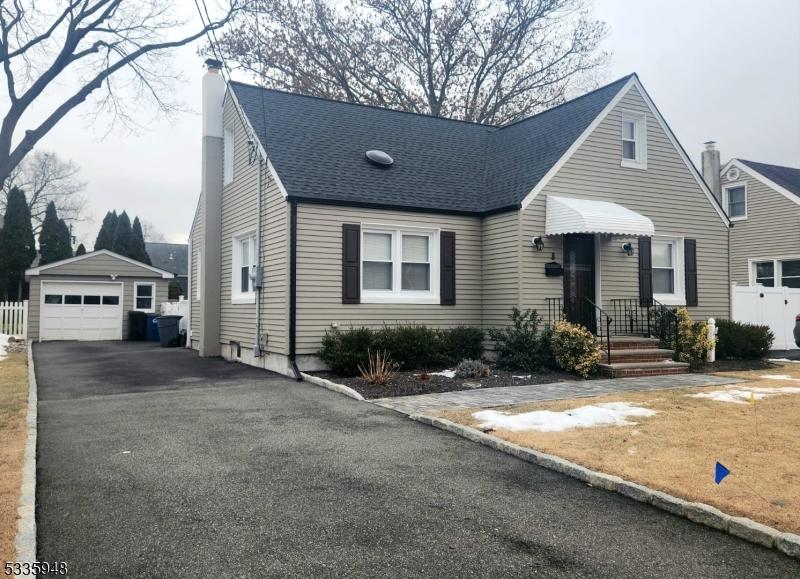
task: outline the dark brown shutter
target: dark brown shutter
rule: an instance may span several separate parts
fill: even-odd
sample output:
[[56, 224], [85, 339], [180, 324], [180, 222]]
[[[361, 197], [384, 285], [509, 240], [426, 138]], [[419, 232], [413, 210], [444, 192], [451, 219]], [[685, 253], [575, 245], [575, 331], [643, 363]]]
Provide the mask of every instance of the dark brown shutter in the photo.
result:
[[643, 307], [650, 307], [653, 303], [652, 266], [651, 237], [639, 237], [638, 241], [639, 259], [639, 279], [640, 305]]
[[356, 224], [342, 224], [342, 304], [356, 304], [360, 303], [360, 225]]
[[455, 232], [447, 231], [442, 231], [440, 241], [440, 301], [441, 305], [456, 305], [456, 282], [455, 261], [456, 257], [455, 240]]
[[697, 256], [696, 254], [697, 244], [695, 239], [684, 239], [685, 280], [686, 290], [686, 306], [698, 306], [697, 263]]

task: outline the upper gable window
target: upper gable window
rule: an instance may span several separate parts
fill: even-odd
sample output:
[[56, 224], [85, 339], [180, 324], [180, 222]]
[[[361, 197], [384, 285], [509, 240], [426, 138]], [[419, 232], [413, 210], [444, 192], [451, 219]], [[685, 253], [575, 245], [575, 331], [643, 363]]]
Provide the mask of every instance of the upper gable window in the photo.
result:
[[737, 183], [724, 186], [724, 202], [729, 216], [732, 220], [745, 219], [747, 216], [747, 198], [746, 185], [743, 183]]
[[224, 129], [223, 150], [223, 185], [227, 185], [233, 181], [234, 171], [234, 132], [233, 127], [227, 127]]
[[646, 115], [637, 113], [623, 112], [622, 119], [622, 133], [621, 146], [622, 160], [621, 165], [625, 167], [640, 168], [646, 168]]

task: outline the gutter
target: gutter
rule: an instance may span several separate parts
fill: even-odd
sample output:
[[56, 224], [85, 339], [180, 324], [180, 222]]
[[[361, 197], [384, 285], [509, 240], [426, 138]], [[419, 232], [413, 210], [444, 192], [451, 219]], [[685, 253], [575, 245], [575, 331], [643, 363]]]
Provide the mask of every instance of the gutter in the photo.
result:
[[253, 282], [255, 293], [256, 333], [253, 348], [253, 356], [257, 358], [264, 355], [262, 348], [261, 298], [263, 283], [263, 272], [261, 264], [262, 210], [262, 177], [263, 161], [260, 155], [257, 155], [257, 210], [256, 233], [256, 246], [255, 250], [256, 260], [256, 266], [253, 275], [254, 279]]
[[296, 362], [296, 317], [297, 297], [296, 293], [297, 285], [297, 273], [296, 269], [297, 261], [297, 200], [290, 199], [290, 289], [289, 320], [289, 361], [296, 380], [301, 382], [303, 379]]

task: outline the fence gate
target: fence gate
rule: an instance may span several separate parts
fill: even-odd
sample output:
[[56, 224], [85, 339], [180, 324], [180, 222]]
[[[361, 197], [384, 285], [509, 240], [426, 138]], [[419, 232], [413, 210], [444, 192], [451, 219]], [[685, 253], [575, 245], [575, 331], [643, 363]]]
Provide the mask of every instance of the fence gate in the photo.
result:
[[27, 338], [27, 330], [28, 300], [21, 302], [0, 302], [0, 334], [4, 334], [18, 337]]
[[800, 312], [800, 289], [780, 287], [776, 288], [757, 286], [732, 286], [732, 316], [735, 321], [769, 326], [775, 337], [773, 349], [798, 349], [793, 336], [793, 331], [795, 324], [795, 318]]

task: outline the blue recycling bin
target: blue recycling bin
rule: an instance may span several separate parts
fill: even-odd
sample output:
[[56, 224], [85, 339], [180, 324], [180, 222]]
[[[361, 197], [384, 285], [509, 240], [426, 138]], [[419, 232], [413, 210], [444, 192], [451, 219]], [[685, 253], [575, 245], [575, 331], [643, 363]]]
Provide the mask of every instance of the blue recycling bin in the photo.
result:
[[157, 342], [159, 341], [158, 322], [157, 323], [158, 314], [152, 313], [148, 313], [147, 315], [146, 332], [145, 336], [146, 341], [150, 341]]

